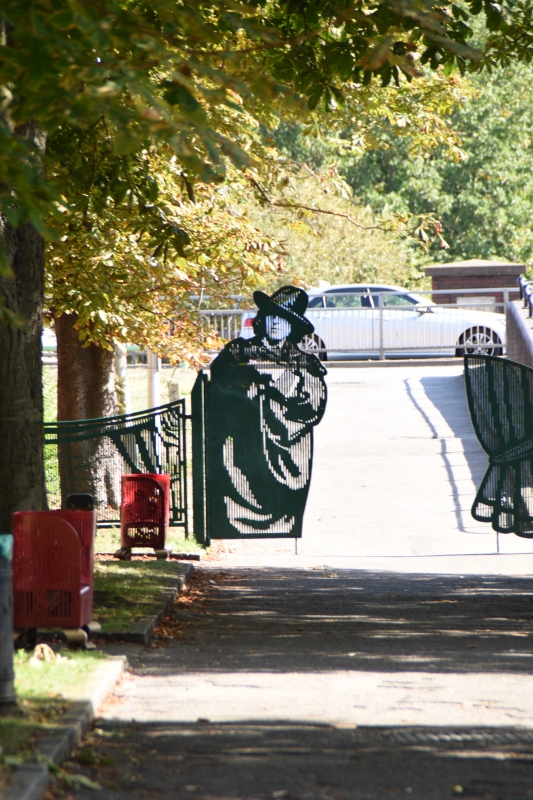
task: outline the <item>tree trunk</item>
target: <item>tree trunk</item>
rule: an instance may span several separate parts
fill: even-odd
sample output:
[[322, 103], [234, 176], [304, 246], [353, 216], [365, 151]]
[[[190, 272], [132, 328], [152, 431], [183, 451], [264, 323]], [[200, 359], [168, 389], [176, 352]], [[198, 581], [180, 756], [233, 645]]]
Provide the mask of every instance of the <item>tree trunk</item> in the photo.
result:
[[111, 416], [118, 413], [115, 389], [115, 357], [114, 350], [107, 350], [94, 344], [84, 347], [75, 326], [77, 319], [77, 314], [64, 314], [54, 320], [57, 339], [58, 365], [58, 420], [68, 420], [91, 419]]
[[[84, 347], [74, 326], [77, 320], [77, 314], [64, 314], [55, 319], [58, 359], [58, 420], [81, 420], [107, 417], [118, 413], [115, 389], [115, 350], [107, 350], [94, 344]], [[67, 496], [72, 493], [88, 492], [93, 495], [97, 509], [118, 508], [120, 504], [120, 460], [112, 443], [107, 437], [60, 444], [58, 452], [62, 505], [65, 505]]]
[[[15, 313], [27, 324], [23, 329], [0, 323], [0, 533], [11, 531], [11, 515], [18, 510], [41, 510], [46, 507], [46, 498], [43, 447], [43, 410], [41, 344], [44, 276], [44, 241], [30, 222], [24, 222], [15, 230], [0, 214], [0, 232], [14, 277], [0, 277], [0, 294], [6, 309]], [[36, 122], [30, 122], [16, 130], [17, 134], [32, 138], [40, 150], [44, 152], [45, 136]]]

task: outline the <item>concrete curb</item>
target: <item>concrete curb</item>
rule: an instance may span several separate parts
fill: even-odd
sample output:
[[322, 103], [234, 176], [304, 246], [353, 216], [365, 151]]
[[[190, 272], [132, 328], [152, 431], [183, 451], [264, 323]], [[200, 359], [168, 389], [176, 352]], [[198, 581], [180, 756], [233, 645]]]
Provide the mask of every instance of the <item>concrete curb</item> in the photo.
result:
[[11, 785], [4, 796], [4, 800], [41, 800], [46, 790], [49, 780], [49, 772], [47, 766], [40, 764], [28, 764], [23, 767], [18, 768], [14, 774]]
[[68, 713], [63, 716], [61, 726], [52, 734], [44, 738], [38, 745], [38, 751], [55, 764], [59, 765], [67, 759], [72, 747], [80, 744], [82, 737], [96, 716], [99, 708], [121, 677], [127, 665], [127, 659], [122, 656], [108, 658], [98, 667], [83, 690], [83, 696], [72, 698], [72, 704]]
[[[124, 656], [107, 658], [95, 671], [79, 697], [74, 696], [71, 708], [67, 714], [63, 716], [61, 725], [56, 728], [53, 733], [43, 738], [38, 745], [38, 751], [55, 764], [60, 765], [66, 760], [73, 746], [79, 745], [83, 735], [88, 729], [105, 697], [111, 692], [123, 673], [127, 663]], [[48, 784], [50, 775], [47, 765], [28, 763], [15, 770], [11, 784], [4, 795], [4, 800], [41, 800]]]
[[201, 561], [203, 554], [199, 553], [169, 553], [169, 559], [181, 560], [190, 561]]
[[[69, 697], [72, 706], [52, 734], [43, 738], [38, 745], [38, 751], [53, 763], [59, 766], [67, 759], [73, 747], [81, 744], [82, 737], [96, 716], [99, 708], [121, 677], [127, 664], [125, 656], [115, 656], [107, 659], [97, 668], [80, 694]], [[158, 622], [172, 610], [176, 598], [182, 591], [194, 569], [191, 564], [185, 564], [182, 574], [177, 576], [176, 585], [162, 590], [160, 598], [162, 604], [158, 614], [139, 620], [132, 631], [123, 633], [117, 632], [99, 634], [98, 637], [108, 641], [117, 640], [144, 644], [148, 643]], [[14, 773], [11, 785], [7, 789], [3, 800], [42, 800], [48, 784], [50, 775], [46, 765], [27, 763], [18, 768]]]

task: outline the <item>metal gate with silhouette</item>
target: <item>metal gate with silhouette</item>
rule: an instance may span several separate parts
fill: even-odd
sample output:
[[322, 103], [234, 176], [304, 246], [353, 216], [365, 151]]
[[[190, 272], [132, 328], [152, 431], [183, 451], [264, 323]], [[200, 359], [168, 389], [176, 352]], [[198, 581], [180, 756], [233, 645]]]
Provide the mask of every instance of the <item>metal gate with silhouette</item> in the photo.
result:
[[[199, 543], [208, 545], [211, 539], [301, 538], [302, 522], [310, 484], [313, 450], [313, 427], [321, 420], [326, 402], [325, 371], [317, 358], [295, 348], [287, 360], [253, 358], [253, 363], [236, 360], [234, 369], [223, 362], [218, 369], [214, 361], [210, 374], [200, 372], [192, 392], [192, 436], [194, 535]], [[252, 349], [243, 339], [237, 346]]]

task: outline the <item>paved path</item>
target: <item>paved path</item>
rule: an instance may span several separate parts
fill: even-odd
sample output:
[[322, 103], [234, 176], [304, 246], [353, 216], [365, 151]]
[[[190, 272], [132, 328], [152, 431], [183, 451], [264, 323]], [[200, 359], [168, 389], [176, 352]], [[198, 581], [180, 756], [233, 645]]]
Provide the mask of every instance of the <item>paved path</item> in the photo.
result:
[[[264, 800], [282, 798], [301, 800], [392, 800], [406, 793], [419, 800], [444, 800], [456, 792], [485, 800], [506, 800], [533, 797], [533, 618], [533, 589], [529, 578], [434, 576], [330, 569], [290, 570], [262, 569], [208, 571], [203, 594], [193, 605], [178, 604], [175, 618], [166, 625], [173, 637], [145, 650], [133, 664], [135, 670], [108, 701], [92, 742], [104, 768], [83, 770], [103, 785], [102, 800], [168, 800], [191, 796], [202, 800]], [[72, 792], [73, 800], [89, 800], [91, 792]]]
[[119, 720], [193, 722], [202, 716], [217, 722], [261, 720], [324, 723], [338, 725], [433, 725], [450, 725], [533, 726], [533, 584], [529, 579], [469, 578], [398, 575], [394, 573], [320, 570], [292, 571], [265, 568], [261, 570], [230, 570], [210, 590], [211, 603], [192, 614], [185, 612], [180, 634], [165, 648], [146, 651], [137, 664], [139, 678], [126, 682], [117, 695], [122, 701], [106, 710], [106, 717]]
[[294, 557], [294, 540], [218, 542], [216, 546], [218, 561], [240, 565], [306, 566], [326, 564], [337, 567], [381, 569], [414, 572], [459, 573], [529, 574], [533, 573], [533, 541], [509, 535], [497, 536], [488, 524], [474, 522], [469, 511], [488, 462], [471, 427], [466, 401], [461, 362], [454, 367], [342, 368], [329, 370], [328, 381], [329, 398], [325, 417], [316, 429], [313, 473], [302, 538], [298, 545], [298, 556]]
[[[443, 800], [455, 795], [492, 800], [533, 799], [533, 544], [515, 537], [497, 537], [488, 526], [473, 522], [468, 511], [487, 463], [469, 423], [460, 366], [381, 369], [335, 369], [329, 375], [330, 398], [326, 417], [317, 431], [314, 471], [300, 555], [294, 555], [294, 541], [222, 543], [196, 576], [194, 603], [181, 599], [166, 629], [170, 638], [157, 641], [133, 660], [133, 671], [108, 701], [91, 743], [102, 767], [82, 769], [103, 785], [100, 800], [175, 800], [186, 796], [205, 800], [394, 800], [406, 794], [418, 800]], [[93, 793], [71, 792], [73, 800], [87, 800]]]

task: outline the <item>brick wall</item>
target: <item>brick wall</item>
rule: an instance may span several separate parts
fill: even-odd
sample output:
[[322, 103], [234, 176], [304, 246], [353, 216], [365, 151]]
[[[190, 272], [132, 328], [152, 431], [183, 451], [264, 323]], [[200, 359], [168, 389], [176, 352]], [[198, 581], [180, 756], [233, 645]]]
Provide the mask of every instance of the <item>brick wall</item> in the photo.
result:
[[[493, 298], [495, 303], [504, 303], [503, 292], [493, 291], [498, 288], [516, 289], [518, 276], [525, 272], [526, 266], [520, 263], [499, 261], [491, 261], [480, 259], [471, 259], [465, 261], [428, 265], [425, 269], [426, 275], [431, 276], [433, 291], [457, 290], [447, 294], [433, 295], [432, 299], [437, 303], [458, 303], [459, 298], [465, 298], [461, 301], [465, 303], [467, 298], [471, 297], [474, 305], [476, 295], [465, 294], [466, 290], [476, 289], [481, 292], [477, 297]], [[513, 294], [511, 299], [516, 299], [517, 295]]]
[[[511, 277], [507, 274], [493, 274], [489, 275], [445, 275], [433, 276], [432, 281], [432, 288], [435, 290], [458, 289], [480, 289], [487, 290], [487, 295], [494, 297], [496, 302], [503, 302], [503, 297], [501, 292], [491, 292], [490, 288], [513, 287], [516, 285], [516, 276]], [[434, 295], [433, 300], [437, 303], [457, 303], [457, 292], [444, 295]], [[475, 303], [475, 295], [471, 297]]]
[[508, 304], [506, 313], [507, 325], [507, 357], [511, 360], [519, 362], [533, 368], [533, 319], [528, 318], [528, 308], [524, 309], [522, 301], [513, 301]]

